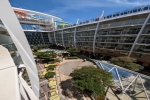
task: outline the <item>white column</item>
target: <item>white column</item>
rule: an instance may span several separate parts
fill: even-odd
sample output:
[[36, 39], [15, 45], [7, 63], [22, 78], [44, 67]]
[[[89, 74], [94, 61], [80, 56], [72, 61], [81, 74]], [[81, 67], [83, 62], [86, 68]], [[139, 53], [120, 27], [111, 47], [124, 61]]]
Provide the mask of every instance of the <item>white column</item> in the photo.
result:
[[76, 49], [76, 29], [77, 25], [75, 26], [74, 35], [74, 46]]
[[136, 37], [136, 38], [132, 46], [128, 55], [129, 56], [130, 56], [138, 40], [144, 29], [150, 17], [150, 14], [149, 14], [141, 28], [137, 36]]
[[54, 30], [54, 37], [56, 46], [57, 44], [56, 38], [55, 34], [56, 34]]
[[64, 35], [63, 30], [63, 28], [62, 31], [62, 43], [65, 48], [64, 41], [63, 33]]
[[97, 32], [99, 28], [99, 23], [98, 21], [96, 28], [93, 41], [93, 53], [95, 53], [95, 42], [97, 34]]
[[39, 81], [37, 69], [35, 64], [33, 56], [29, 45], [24, 33], [20, 24], [11, 6], [8, 1], [9, 0], [0, 0], [0, 18], [8, 32], [19, 52], [22, 59], [26, 67], [27, 71], [28, 74], [30, 79], [31, 85], [33, 91], [36, 96], [37, 99], [39, 99]]
[[51, 34], [50, 36], [51, 33], [48, 33], [49, 42], [52, 43], [53, 43], [51, 38]]

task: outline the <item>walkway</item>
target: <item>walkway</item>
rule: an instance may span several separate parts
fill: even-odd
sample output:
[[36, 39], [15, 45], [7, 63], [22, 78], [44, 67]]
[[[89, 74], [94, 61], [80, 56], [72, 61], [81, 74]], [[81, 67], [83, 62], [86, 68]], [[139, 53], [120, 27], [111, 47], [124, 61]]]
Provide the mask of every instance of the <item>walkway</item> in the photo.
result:
[[[58, 65], [56, 69], [57, 83], [58, 84], [57, 87], [58, 85], [59, 95], [65, 100], [77, 100], [77, 98], [74, 98], [74, 96], [71, 98], [66, 97], [64, 94], [63, 89], [66, 88], [64, 89], [68, 88], [66, 89], [70, 88], [68, 89], [72, 88], [71, 89], [73, 88], [68, 80], [69, 79], [71, 79], [71, 77], [69, 76], [72, 71], [76, 68], [78, 68], [82, 66], [86, 66], [93, 65], [93, 63], [87, 61], [85, 62], [84, 63], [82, 59], [78, 59], [76, 60], [65, 60], [62, 62], [61, 63], [59, 67]], [[84, 100], [91, 100], [89, 97], [84, 95]]]

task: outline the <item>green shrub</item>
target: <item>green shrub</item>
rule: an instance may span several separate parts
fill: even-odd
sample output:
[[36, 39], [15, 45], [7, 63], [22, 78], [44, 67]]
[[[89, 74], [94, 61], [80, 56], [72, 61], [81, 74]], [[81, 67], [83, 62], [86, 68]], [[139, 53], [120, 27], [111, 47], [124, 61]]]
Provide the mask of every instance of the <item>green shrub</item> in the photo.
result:
[[45, 78], [50, 78], [54, 77], [55, 73], [56, 72], [48, 72], [45, 74]]
[[78, 59], [78, 57], [74, 56], [70, 56], [72, 57], [68, 57], [68, 59]]
[[48, 70], [55, 70], [53, 69], [57, 66], [53, 65], [49, 65], [48, 68]]
[[129, 69], [133, 71], [139, 71], [138, 67], [139, 65], [135, 63], [136, 61], [136, 59], [135, 58], [127, 57], [114, 57], [110, 59], [110, 62], [115, 64], [116, 65], [121, 66], [119, 67], [123, 67]]
[[66, 51], [70, 53], [71, 56], [75, 56], [81, 51], [79, 49], [75, 48], [70, 48], [66, 50]]
[[58, 59], [54, 59], [54, 62], [60, 62], [60, 60]]

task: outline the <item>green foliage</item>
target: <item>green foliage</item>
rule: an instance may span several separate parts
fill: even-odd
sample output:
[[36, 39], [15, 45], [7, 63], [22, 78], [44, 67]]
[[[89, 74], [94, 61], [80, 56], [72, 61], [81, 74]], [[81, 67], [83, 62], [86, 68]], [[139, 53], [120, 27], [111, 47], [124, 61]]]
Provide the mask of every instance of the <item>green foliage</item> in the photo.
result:
[[139, 71], [138, 67], [139, 65], [135, 63], [136, 61], [136, 59], [135, 58], [127, 57], [114, 57], [110, 59], [110, 62], [122, 67], [135, 71]]
[[55, 51], [47, 51], [45, 52], [37, 52], [36, 55], [38, 58], [43, 59], [51, 59], [56, 58], [57, 54], [55, 53], [53, 52]]
[[48, 63], [50, 64], [54, 64], [56, 62], [60, 62], [60, 60], [58, 59], [51, 59]]
[[53, 69], [57, 66], [53, 65], [49, 65], [48, 68], [48, 70], [55, 70]]
[[41, 49], [48, 48], [48, 45], [42, 44], [35, 46], [31, 46], [32, 51], [35, 52], [36, 52]]
[[68, 57], [68, 59], [78, 59], [78, 57], [76, 56], [70, 56], [72, 57]]
[[55, 73], [56, 72], [48, 72], [45, 74], [45, 78], [50, 78], [54, 77]]
[[84, 66], [80, 69], [76, 69], [70, 74], [72, 77], [72, 79], [74, 86], [84, 91], [88, 91], [88, 92], [93, 94], [96, 97], [103, 96], [105, 93], [105, 87], [111, 84], [112, 82], [112, 78], [113, 78], [112, 74], [102, 69], [96, 68], [93, 66]]
[[69, 52], [71, 56], [75, 56], [81, 51], [76, 48], [70, 48], [65, 51]]
[[38, 47], [37, 46], [33, 46], [32, 48], [33, 52], [37, 52], [38, 51]]

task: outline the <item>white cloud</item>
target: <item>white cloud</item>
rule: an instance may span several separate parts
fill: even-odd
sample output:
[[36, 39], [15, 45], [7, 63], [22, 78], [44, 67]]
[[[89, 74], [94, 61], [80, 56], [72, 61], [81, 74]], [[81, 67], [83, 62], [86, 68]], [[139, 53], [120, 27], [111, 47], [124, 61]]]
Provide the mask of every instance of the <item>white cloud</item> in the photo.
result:
[[71, 0], [64, 0], [66, 1], [62, 0], [55, 0], [58, 2], [64, 6], [61, 6], [55, 8], [55, 9], [45, 12], [47, 13], [57, 15], [62, 15], [66, 12], [72, 10], [76, 10], [85, 11], [88, 9], [86, 8], [95, 7], [99, 7], [106, 6], [103, 2], [99, 2], [99, 0], [73, 0], [75, 1]]
[[129, 7], [127, 8], [132, 7], [130, 8], [142, 5], [145, 5], [150, 4], [150, 0], [55, 0], [55, 2], [56, 2], [60, 5], [55, 8], [51, 10], [44, 12], [50, 14], [55, 15], [62, 18], [63, 17], [69, 16], [68, 15], [69, 13], [67, 12], [75, 10], [83, 12], [84, 11], [88, 11], [88, 9], [93, 8], [108, 7], [125, 7], [123, 8]]

